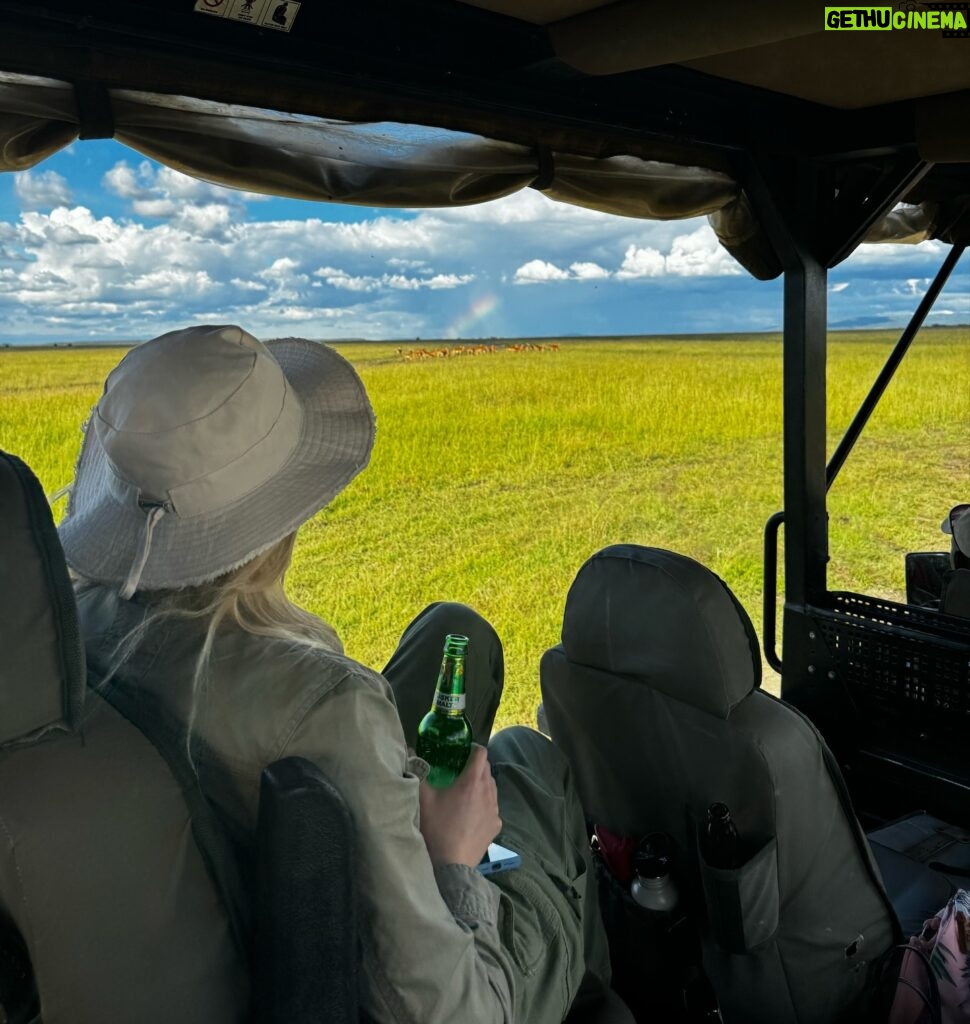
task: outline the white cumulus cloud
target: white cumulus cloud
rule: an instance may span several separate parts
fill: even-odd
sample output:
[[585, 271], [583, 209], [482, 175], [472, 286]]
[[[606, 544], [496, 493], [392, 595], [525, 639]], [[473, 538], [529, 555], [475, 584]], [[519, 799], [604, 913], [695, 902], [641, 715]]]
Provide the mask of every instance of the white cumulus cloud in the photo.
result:
[[569, 268], [575, 278], [582, 280], [598, 280], [610, 277], [610, 271], [594, 262], [585, 261], [572, 263]]
[[738, 275], [743, 272], [740, 266], [718, 242], [713, 231], [706, 223], [691, 233], [677, 236], [674, 240], [670, 251], [666, 258], [666, 269], [668, 273], [678, 276], [707, 276]]
[[179, 297], [183, 299], [208, 294], [216, 289], [216, 284], [206, 271], [166, 267], [139, 275], [119, 283], [118, 288], [125, 291], [130, 291], [140, 294], [150, 294], [157, 297]]
[[438, 274], [428, 277], [409, 277], [403, 274], [354, 275], [342, 269], [326, 266], [315, 270], [313, 275], [321, 278], [332, 287], [351, 291], [372, 292], [388, 289], [403, 291], [416, 291], [422, 289], [438, 290], [455, 288], [469, 283], [475, 279], [475, 274]]
[[650, 247], [639, 247], [632, 244], [627, 247], [622, 264], [616, 273], [616, 278], [627, 279], [661, 276], [665, 270], [665, 258], [657, 249]]
[[23, 208], [33, 210], [69, 205], [72, 200], [71, 190], [65, 178], [54, 170], [32, 171], [28, 170], [16, 174], [14, 178], [15, 193]]
[[449, 289], [456, 288], [474, 281], [476, 275], [472, 274], [436, 274], [430, 278], [421, 280], [421, 284], [433, 290]]
[[350, 291], [365, 292], [376, 290], [379, 286], [377, 277], [356, 276], [338, 268], [328, 267], [323, 267], [313, 271], [315, 275], [321, 277], [329, 286]]
[[134, 198], [132, 202], [132, 210], [136, 216], [154, 219], [166, 219], [176, 214], [179, 208], [178, 204], [174, 200], [167, 198]]
[[213, 208], [225, 211], [218, 216], [241, 213], [248, 202], [265, 200], [269, 197], [255, 193], [232, 189], [200, 180], [164, 166], [157, 166], [144, 159], [134, 168], [125, 160], [120, 160], [103, 174], [102, 187], [117, 197], [131, 201], [132, 211], [136, 216], [154, 219], [175, 218], [191, 228], [201, 217], [202, 230], [211, 231], [216, 226], [211, 222]]
[[853, 252], [851, 259], [854, 267], [882, 265], [888, 267], [901, 264], [926, 263], [938, 266], [949, 247], [938, 240], [928, 240], [917, 245], [896, 243], [863, 243]]
[[705, 224], [687, 234], [680, 234], [673, 238], [669, 252], [665, 255], [655, 247], [630, 244], [626, 249], [622, 263], [615, 276], [620, 279], [653, 278], [668, 275], [674, 277], [704, 277], [735, 276], [744, 272], [726, 250], [720, 246], [711, 228]]
[[568, 280], [570, 275], [567, 271], [560, 268], [550, 262], [539, 259], [533, 259], [522, 265], [516, 270], [513, 279], [515, 284], [533, 284], [554, 281], [561, 281]]
[[228, 204], [220, 203], [207, 203], [202, 205], [188, 204], [181, 207], [173, 220], [173, 224], [194, 236], [210, 236], [222, 234], [234, 218], [232, 209]]
[[905, 294], [917, 297], [922, 297], [925, 293], [930, 282], [930, 278], [908, 278], [905, 282]]
[[137, 170], [133, 168], [125, 161], [119, 161], [105, 173], [102, 179], [103, 186], [109, 191], [120, 198], [133, 199], [151, 198], [152, 193], [152, 186], [153, 173], [151, 164], [147, 161], [142, 161]]

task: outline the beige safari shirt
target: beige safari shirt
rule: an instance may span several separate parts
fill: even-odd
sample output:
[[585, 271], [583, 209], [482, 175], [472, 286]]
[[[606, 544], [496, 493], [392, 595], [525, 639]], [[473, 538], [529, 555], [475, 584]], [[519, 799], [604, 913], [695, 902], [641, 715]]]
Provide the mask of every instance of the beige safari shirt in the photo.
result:
[[[201, 628], [196, 622], [168, 619], [150, 626], [137, 650], [119, 669], [113, 683], [135, 694], [156, 713], [186, 723], [194, 716], [193, 729], [212, 757], [196, 765], [204, 790], [241, 835], [254, 835], [261, 770], [271, 762], [293, 754], [318, 764], [343, 794], [353, 815], [358, 839], [362, 953], [360, 1004], [379, 1024], [513, 1024], [513, 973], [498, 933], [499, 890], [475, 870], [459, 864], [433, 868], [419, 829], [418, 785], [427, 765], [409, 754], [389, 685], [383, 677], [340, 654], [297, 649], [287, 643], [227, 629], [218, 633], [200, 693], [192, 693]], [[82, 589], [77, 603], [90, 666], [98, 676], [109, 669], [119, 640], [143, 618], [147, 605], [140, 599], [124, 602], [108, 587]]]

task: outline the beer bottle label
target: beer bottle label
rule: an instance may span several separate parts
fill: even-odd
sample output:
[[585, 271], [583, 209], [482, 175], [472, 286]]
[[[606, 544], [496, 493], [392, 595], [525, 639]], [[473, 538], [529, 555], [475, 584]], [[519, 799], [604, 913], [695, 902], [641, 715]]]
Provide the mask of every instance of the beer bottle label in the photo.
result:
[[433, 706], [435, 710], [445, 713], [452, 713], [463, 711], [466, 705], [466, 696], [464, 693], [458, 694], [452, 694], [436, 691]]

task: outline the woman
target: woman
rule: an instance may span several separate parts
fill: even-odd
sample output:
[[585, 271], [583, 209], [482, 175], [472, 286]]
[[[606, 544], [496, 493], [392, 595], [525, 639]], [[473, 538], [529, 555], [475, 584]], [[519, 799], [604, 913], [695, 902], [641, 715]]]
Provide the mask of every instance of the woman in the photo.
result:
[[[132, 350], [111, 374], [86, 430], [61, 539], [69, 563], [80, 578], [78, 608], [95, 685], [125, 689], [150, 715], [181, 736], [205, 792], [243, 848], [252, 844], [261, 769], [278, 758], [298, 754], [318, 763], [341, 790], [353, 813], [359, 846], [358, 878], [362, 896], [361, 1006], [379, 1023], [551, 1024], [564, 1018], [583, 982], [606, 983], [610, 972], [582, 817], [563, 758], [543, 736], [523, 728], [507, 729], [473, 753], [461, 778], [448, 790], [433, 790], [422, 780], [427, 766], [408, 751], [420, 716], [430, 707], [443, 636], [452, 631], [470, 634], [469, 715], [476, 741], [487, 742], [502, 686], [501, 643], [486, 622], [462, 605], [432, 605], [412, 623], [382, 676], [346, 657], [332, 628], [289, 602], [282, 587], [297, 530], [365, 468], [374, 439], [374, 417], [362, 383], [346, 360], [324, 346], [290, 338], [264, 345], [238, 327], [196, 327], [167, 334]], [[523, 866], [488, 881], [475, 868], [500, 829], [503, 843], [522, 854]]]

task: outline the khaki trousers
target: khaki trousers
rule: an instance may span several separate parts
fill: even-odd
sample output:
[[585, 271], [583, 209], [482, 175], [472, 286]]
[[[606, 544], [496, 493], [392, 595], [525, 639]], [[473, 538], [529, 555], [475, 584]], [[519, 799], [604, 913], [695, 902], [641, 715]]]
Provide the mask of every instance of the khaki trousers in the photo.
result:
[[406, 628], [399, 646], [383, 672], [394, 691], [407, 742], [413, 746], [419, 721], [431, 706], [446, 633], [462, 633], [470, 638], [466, 667], [467, 713], [475, 742], [486, 745], [497, 786], [503, 829], [497, 841], [522, 855], [522, 867], [488, 878], [502, 893], [499, 915], [499, 932], [515, 973], [515, 1020], [532, 1024], [557, 1024], [564, 1019], [582, 986], [584, 992], [608, 984], [610, 976], [608, 946], [600, 912], [586, 824], [565, 757], [544, 735], [524, 727], [510, 727], [490, 737], [504, 682], [504, 661], [500, 640], [491, 625], [471, 609], [461, 604], [439, 603], [428, 607]]

